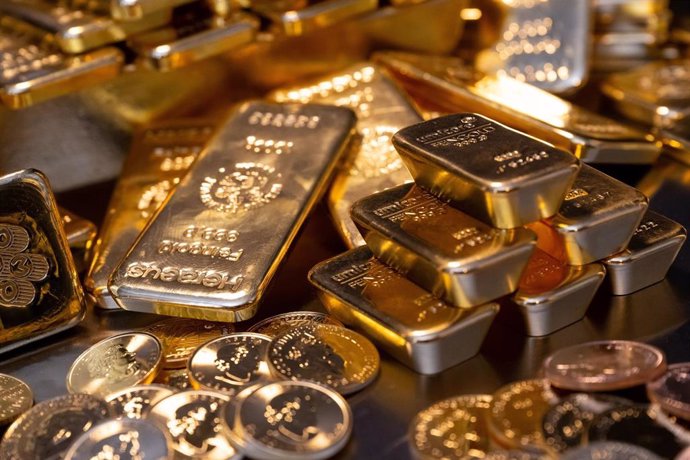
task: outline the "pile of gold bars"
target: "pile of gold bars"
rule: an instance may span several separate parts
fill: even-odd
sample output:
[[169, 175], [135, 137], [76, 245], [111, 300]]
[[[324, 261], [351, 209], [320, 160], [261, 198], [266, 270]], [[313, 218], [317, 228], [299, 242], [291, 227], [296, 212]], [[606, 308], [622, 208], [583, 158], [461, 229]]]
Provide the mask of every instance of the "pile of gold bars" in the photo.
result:
[[[0, 129], [0, 140], [26, 117], [52, 118], [52, 129], [80, 136], [66, 121], [97, 118], [133, 139], [100, 228], [58, 206], [46, 175], [35, 169], [7, 168], [20, 156], [11, 141], [0, 145], [0, 215], [0, 354], [78, 325], [90, 309], [125, 310], [171, 316], [143, 331], [132, 331], [101, 340], [78, 357], [66, 378], [67, 395], [33, 405], [32, 389], [14, 377], [0, 374], [0, 426], [10, 424], [0, 445], [0, 459], [185, 458], [327, 458], [344, 448], [353, 430], [352, 412], [344, 397], [374, 382], [380, 367], [376, 345], [420, 374], [437, 374], [477, 354], [500, 308], [520, 310], [529, 336], [544, 336], [582, 319], [605, 277], [612, 295], [627, 295], [663, 280], [687, 237], [682, 225], [649, 209], [647, 196], [592, 165], [653, 165], [663, 149], [682, 162], [690, 158], [690, 26], [674, 19], [665, 0], [0, 0]], [[490, 395], [472, 395], [441, 402], [417, 416], [410, 433], [412, 451], [421, 458], [542, 458], [590, 442], [565, 458], [658, 458], [643, 447], [669, 458], [690, 443], [690, 433], [674, 418], [690, 415], [688, 367], [667, 367], [663, 353], [646, 344], [612, 341], [560, 350], [544, 363], [544, 379], [513, 383]], [[260, 322], [251, 321], [303, 224], [322, 197], [348, 251], [315, 266], [308, 275], [329, 314], [297, 311]], [[638, 407], [617, 396], [557, 393], [623, 390], [643, 384], [659, 408]], [[635, 429], [663, 430], [673, 442], [652, 445], [609, 433]], [[613, 119], [591, 110], [589, 95], [609, 102], [623, 117]], [[84, 125], [97, 140], [102, 133], [95, 123]], [[496, 446], [524, 451], [517, 454], [494, 452]], [[674, 384], [686, 393], [669, 395]]]

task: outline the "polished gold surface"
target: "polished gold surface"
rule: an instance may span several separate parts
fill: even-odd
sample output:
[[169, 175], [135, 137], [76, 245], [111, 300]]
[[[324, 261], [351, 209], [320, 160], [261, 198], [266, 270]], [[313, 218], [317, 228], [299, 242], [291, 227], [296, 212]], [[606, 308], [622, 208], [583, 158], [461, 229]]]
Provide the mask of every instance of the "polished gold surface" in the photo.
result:
[[535, 245], [536, 237], [531, 231], [520, 228], [508, 230], [494, 229], [450, 206], [417, 186], [406, 184], [373, 195], [356, 202], [352, 209], [352, 217], [364, 230], [366, 243], [376, 257], [435, 295], [458, 307], [470, 307], [488, 302], [516, 290], [520, 276]]
[[451, 200], [466, 213], [498, 228], [512, 228], [555, 215], [579, 168], [580, 162], [573, 156], [548, 144], [475, 113], [459, 113], [438, 118], [404, 128], [393, 135], [393, 143], [417, 183], [435, 195]]
[[168, 370], [164, 369], [159, 372], [154, 381], [154, 383], [161, 384], [179, 390], [193, 390], [188, 371], [185, 367], [185, 369], [170, 369]]
[[299, 9], [286, 11], [279, 18], [276, 25], [279, 26], [282, 32], [289, 36], [295, 36], [302, 35], [316, 28], [323, 28], [346, 20], [376, 9], [378, 5], [378, 0], [324, 0]]
[[169, 10], [175, 7], [186, 4], [191, 3], [196, 0], [110, 0], [110, 12], [112, 17], [117, 20], [126, 21], [140, 20], [145, 18], [149, 14], [162, 10]]
[[529, 84], [509, 77], [478, 72], [458, 58], [443, 56], [428, 56], [405, 53], [376, 53], [374, 59], [388, 67], [417, 100], [428, 101], [450, 112], [470, 110], [479, 112], [561, 148], [568, 150], [586, 163], [653, 163], [661, 151], [652, 135], [622, 124], [615, 120], [590, 111]]
[[0, 257], [2, 264], [0, 271], [0, 352], [10, 350], [30, 341], [56, 333], [78, 324], [84, 316], [85, 310], [83, 294], [64, 233], [54, 198], [46, 177], [36, 170], [25, 170], [0, 177]]
[[320, 312], [302, 311], [296, 311], [273, 316], [260, 321], [249, 328], [247, 332], [254, 332], [272, 337], [279, 335], [283, 332], [295, 327], [315, 323], [329, 324], [339, 326], [343, 326], [343, 324], [332, 316]]
[[565, 261], [572, 265], [582, 265], [608, 257], [625, 249], [647, 208], [647, 199], [642, 192], [619, 181], [587, 165], [583, 165], [558, 212], [553, 218], [527, 225], [538, 235], [537, 246], [557, 259]]
[[224, 123], [219, 132], [144, 230], [110, 279], [109, 290], [124, 309], [178, 316], [233, 322], [253, 317], [263, 293], [309, 211], [322, 193], [354, 131], [355, 116], [349, 109], [316, 105], [281, 105], [250, 101], [238, 108]]
[[59, 208], [59, 213], [61, 217], [64, 232], [78, 273], [82, 273], [86, 269], [91, 256], [91, 251], [96, 240], [97, 230], [96, 226], [91, 222], [63, 208]]
[[412, 180], [391, 142], [391, 138], [396, 131], [411, 124], [418, 123], [421, 119], [408, 98], [391, 78], [383, 68], [371, 63], [359, 63], [340, 72], [301, 86], [276, 90], [268, 97], [280, 102], [316, 102], [348, 107], [354, 110], [357, 115], [357, 129], [361, 139], [358, 148], [353, 154], [350, 168], [342, 171], [337, 175], [328, 197], [329, 209], [346, 244], [351, 247], [360, 246], [365, 243], [350, 216], [350, 208], [355, 201], [371, 194]]
[[425, 374], [434, 374], [468, 359], [477, 353], [492, 321], [499, 309], [497, 304], [488, 304], [472, 308], [457, 308], [445, 303], [375, 259], [368, 248], [360, 247], [317, 265], [309, 274], [309, 279], [320, 291], [322, 301], [331, 314], [346, 324], [361, 330], [396, 358], [416, 371]]
[[113, 414], [118, 418], [141, 419], [145, 418], [152, 407], [158, 402], [174, 393], [175, 389], [168, 386], [151, 384], [147, 385], [132, 386], [108, 395], [104, 398], [108, 403]]
[[[108, 206], [108, 210], [94, 247], [92, 264], [84, 282], [86, 288], [95, 298], [98, 306], [104, 308], [118, 308], [107, 288], [108, 279], [153, 214], [190, 167], [215, 131], [215, 121], [201, 118], [193, 119], [176, 119], [154, 123], [135, 133], [130, 152]], [[225, 236], [221, 233], [215, 235], [212, 229], [200, 229], [200, 233], [212, 239]]]
[[596, 292], [604, 279], [606, 272], [601, 263], [593, 263], [581, 266], [571, 266], [550, 256], [540, 249], [536, 249], [523, 272], [519, 287], [512, 300], [520, 309], [525, 320], [528, 336], [544, 336], [552, 333], [583, 318]]
[[34, 400], [34, 396], [30, 387], [24, 382], [10, 375], [0, 374], [0, 427], [3, 427], [14, 421], [18, 417], [32, 407]]
[[88, 349], [78, 357], [68, 371], [66, 382], [67, 390], [71, 393], [80, 393], [91, 394], [102, 397], [132, 386], [149, 383], [154, 379], [162, 361], [162, 347], [160, 342], [151, 334], [137, 332], [120, 334], [100, 341]]

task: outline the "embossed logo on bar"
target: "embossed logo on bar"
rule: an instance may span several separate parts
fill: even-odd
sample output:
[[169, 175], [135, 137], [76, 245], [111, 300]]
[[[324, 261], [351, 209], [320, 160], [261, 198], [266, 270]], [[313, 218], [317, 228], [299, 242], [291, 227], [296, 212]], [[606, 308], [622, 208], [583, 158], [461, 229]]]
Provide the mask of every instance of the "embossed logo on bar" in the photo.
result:
[[200, 197], [203, 204], [207, 207], [216, 211], [234, 214], [239, 212], [258, 208], [278, 197], [283, 187], [280, 182], [281, 174], [275, 172], [275, 168], [261, 163], [247, 162], [243, 163], [237, 163], [232, 171], [228, 173], [225, 168], [220, 168], [216, 177], [207, 176], [203, 181], [200, 187]]
[[35, 283], [43, 280], [48, 276], [49, 266], [47, 259], [43, 255], [25, 252], [29, 246], [30, 240], [29, 233], [21, 226], [10, 224], [0, 224], [0, 305], [7, 307], [26, 307], [32, 304], [36, 297], [37, 292]]
[[480, 120], [473, 116], [465, 116], [460, 120], [460, 124], [453, 126], [437, 129], [430, 133], [425, 134], [416, 138], [417, 142], [434, 147], [444, 147], [449, 146], [462, 147], [480, 142], [486, 141], [490, 133], [495, 132], [495, 126], [489, 122], [479, 125], [476, 123]]

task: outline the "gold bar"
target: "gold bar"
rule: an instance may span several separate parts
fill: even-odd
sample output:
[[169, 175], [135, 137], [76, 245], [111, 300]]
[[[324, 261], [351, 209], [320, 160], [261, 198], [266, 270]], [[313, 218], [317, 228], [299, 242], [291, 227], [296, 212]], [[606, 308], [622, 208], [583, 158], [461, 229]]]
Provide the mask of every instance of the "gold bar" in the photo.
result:
[[537, 246], [552, 256], [573, 265], [583, 265], [608, 257], [625, 249], [647, 208], [647, 198], [642, 192], [615, 179], [587, 165], [583, 165], [573, 185], [556, 215], [550, 219], [529, 224], [528, 227], [538, 235]]
[[557, 211], [579, 168], [580, 161], [566, 152], [500, 124], [490, 119], [474, 113], [461, 113], [438, 118], [404, 128], [396, 133], [391, 140], [417, 183], [439, 197], [453, 201], [455, 205], [470, 215], [498, 228], [513, 228], [554, 215]]
[[93, 14], [87, 11], [67, 9], [49, 0], [2, 0], [0, 4], [0, 12], [10, 15], [39, 27], [49, 34], [54, 35], [58, 45], [65, 53], [76, 54], [91, 50], [102, 46], [124, 40], [129, 36], [166, 25], [171, 19], [171, 11], [161, 10], [153, 13], [138, 21], [117, 22], [109, 17]]
[[113, 18], [119, 21], [131, 21], [140, 20], [153, 13], [162, 10], [170, 10], [176, 7], [194, 2], [195, 0], [110, 0], [110, 13]]
[[580, 266], [571, 266], [550, 256], [537, 248], [529, 261], [520, 281], [519, 289], [511, 299], [519, 308], [525, 320], [528, 336], [544, 336], [552, 333], [583, 318], [595, 294], [605, 277], [606, 271], [602, 264], [596, 263]]
[[46, 177], [36, 170], [23, 170], [0, 177], [0, 260], [2, 264], [0, 268], [0, 353], [10, 350], [77, 325], [85, 314], [84, 298], [76, 271], [71, 257], [54, 197]]
[[91, 250], [96, 239], [97, 231], [95, 224], [65, 209], [60, 207], [59, 212], [62, 221], [62, 225], [78, 274], [87, 268], [87, 264], [90, 259]]
[[110, 291], [122, 309], [229, 322], [246, 320], [255, 314], [263, 293], [308, 213], [323, 191], [353, 133], [356, 119], [352, 111], [344, 108], [315, 105], [281, 105], [250, 101], [241, 106], [226, 122], [146, 227], [111, 277], [109, 284]]
[[534, 1], [530, 0], [502, 0], [502, 3], [508, 6], [499, 41], [490, 52], [482, 53], [477, 63], [478, 68], [491, 73], [495, 71], [501, 76], [508, 76], [557, 94], [571, 93], [585, 84], [589, 74], [590, 48], [590, 37], [592, 26], [592, 11], [591, 2], [584, 0], [567, 1], [555, 0]]
[[107, 287], [109, 278], [147, 223], [169, 193], [186, 173], [215, 131], [215, 121], [206, 119], [196, 118], [168, 120], [155, 123], [135, 133], [129, 155], [126, 160], [118, 182], [108, 205], [108, 210], [93, 251], [92, 263], [84, 281], [84, 285], [94, 298], [98, 307], [110, 309], [118, 308]]
[[652, 285], [663, 280], [686, 239], [686, 231], [684, 227], [676, 222], [651, 210], [647, 210], [640, 224], [635, 231], [626, 249], [619, 253], [607, 258], [603, 262], [607, 268], [611, 285], [612, 293], [616, 295], [627, 295]]
[[477, 72], [457, 58], [388, 52], [375, 55], [374, 59], [387, 66], [416, 99], [428, 99], [452, 112], [469, 110], [477, 111], [561, 148], [568, 150], [586, 163], [654, 163], [660, 152], [660, 147], [651, 134], [642, 132], [580, 107], [529, 84], [505, 76], [489, 75]]
[[348, 107], [354, 110], [358, 117], [357, 128], [361, 141], [358, 151], [353, 152], [352, 165], [337, 174], [328, 196], [329, 209], [339, 232], [348, 246], [353, 247], [363, 245], [364, 241], [350, 216], [350, 208], [355, 201], [371, 194], [413, 180], [391, 143], [391, 136], [401, 128], [422, 121], [407, 97], [382, 68], [370, 63], [359, 63], [340, 72], [301, 86], [274, 91], [268, 97], [279, 102], [316, 102]]
[[166, 71], [184, 66], [225, 53], [246, 45], [255, 40], [259, 25], [258, 19], [246, 14], [238, 14], [229, 19], [225, 19], [218, 17], [210, 17], [195, 19], [193, 24], [184, 24], [181, 28], [170, 27], [141, 34], [134, 37], [130, 40], [130, 45], [145, 61], [149, 65], [157, 70]]
[[660, 126], [654, 129], [655, 134], [664, 144], [671, 148], [664, 151], [664, 154], [672, 157], [686, 164], [690, 164], [690, 116], [682, 116], [684, 117], [672, 120], [663, 120]]
[[319, 28], [324, 28], [374, 10], [378, 7], [378, 0], [323, 0], [317, 3], [312, 4], [301, 9], [287, 11], [280, 15], [276, 25], [286, 36], [299, 36]]
[[500, 307], [495, 302], [471, 308], [457, 308], [443, 302], [374, 258], [368, 247], [359, 247], [317, 265], [309, 272], [309, 281], [319, 289], [319, 295], [328, 312], [348, 325], [361, 330], [397, 359], [417, 372], [424, 374], [435, 374], [466, 360], [477, 354], [488, 330]]
[[455, 306], [468, 307], [479, 305], [515, 291], [522, 272], [536, 243], [536, 237], [531, 231], [521, 228], [506, 230], [494, 229], [454, 208], [413, 184], [405, 184], [357, 201], [352, 208], [352, 218], [363, 230], [367, 245], [377, 258], [436, 296]]

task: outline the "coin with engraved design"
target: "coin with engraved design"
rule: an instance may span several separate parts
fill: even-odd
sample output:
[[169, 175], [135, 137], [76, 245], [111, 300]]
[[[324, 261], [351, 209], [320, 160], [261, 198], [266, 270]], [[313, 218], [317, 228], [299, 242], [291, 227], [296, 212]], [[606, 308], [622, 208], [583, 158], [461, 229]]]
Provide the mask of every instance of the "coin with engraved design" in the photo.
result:
[[269, 317], [256, 323], [247, 330], [250, 332], [254, 332], [266, 335], [270, 337], [275, 337], [287, 330], [302, 325], [314, 323], [321, 323], [334, 325], [343, 327], [342, 323], [333, 317], [324, 313], [309, 311], [295, 311]]
[[136, 385], [150, 383], [154, 378], [160, 366], [162, 359], [162, 345], [156, 337], [147, 333], [136, 332], [120, 334], [100, 341], [88, 349], [77, 358], [69, 370], [66, 381], [68, 391], [72, 393], [83, 393], [92, 394], [103, 397], [111, 393]]
[[594, 442], [594, 443], [569, 450], [562, 455], [561, 460], [590, 460], [594, 459], [617, 460], [661, 460], [661, 458], [652, 452], [644, 448], [630, 444], [618, 442]]
[[12, 376], [4, 374], [0, 374], [0, 427], [4, 426], [10, 423], [23, 413], [31, 408], [33, 404], [33, 394], [30, 387], [24, 382]]
[[690, 363], [680, 363], [669, 366], [667, 371], [663, 376], [647, 384], [647, 393], [650, 399], [658, 404], [666, 411], [676, 416], [690, 421]]
[[108, 395], [104, 398], [109, 404], [114, 415], [119, 418], [140, 419], [145, 418], [152, 407], [161, 400], [175, 393], [175, 389], [167, 386], [150, 384], [131, 387], [125, 389]]
[[268, 350], [268, 360], [272, 373], [278, 378], [297, 380], [306, 380], [329, 386], [342, 394], [348, 394], [359, 390], [372, 383], [379, 372], [380, 361], [377, 349], [367, 338], [346, 328], [324, 324], [310, 324], [291, 329], [274, 338]]
[[192, 389], [188, 370], [186, 369], [162, 369], [157, 375], [154, 381], [156, 383], [171, 387], [177, 390], [188, 390]]

